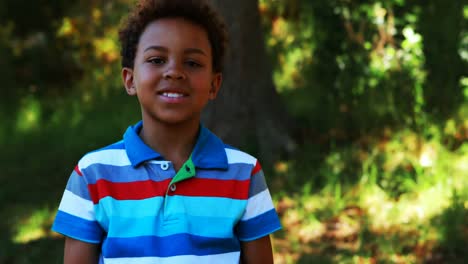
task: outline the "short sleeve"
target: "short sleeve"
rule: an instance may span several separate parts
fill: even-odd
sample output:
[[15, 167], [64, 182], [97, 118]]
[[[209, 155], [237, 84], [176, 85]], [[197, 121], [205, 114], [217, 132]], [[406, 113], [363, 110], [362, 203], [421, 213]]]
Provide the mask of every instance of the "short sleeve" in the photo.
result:
[[61, 201], [58, 210], [57, 214], [52, 227], [53, 231], [57, 232], [69, 237], [82, 241], [90, 243], [100, 243], [104, 233], [101, 227], [95, 218], [94, 205], [89, 193], [87, 186], [87, 181], [77, 165], [72, 173], [69, 179]]
[[237, 234], [240, 241], [250, 241], [255, 240], [270, 234], [282, 228], [269, 191], [265, 179], [263, 171], [257, 160], [257, 162], [251, 173], [251, 177], [249, 191], [249, 196], [244, 214], [236, 227]]

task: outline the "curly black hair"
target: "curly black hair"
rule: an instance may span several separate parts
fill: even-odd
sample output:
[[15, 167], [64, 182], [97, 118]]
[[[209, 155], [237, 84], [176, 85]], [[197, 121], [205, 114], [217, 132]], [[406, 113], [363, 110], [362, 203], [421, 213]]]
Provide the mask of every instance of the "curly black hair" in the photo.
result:
[[213, 7], [208, 4], [205, 0], [140, 0], [119, 29], [119, 38], [121, 46], [122, 67], [133, 68], [139, 40], [141, 35], [148, 24], [158, 19], [178, 17], [183, 18], [204, 28], [207, 32], [213, 55], [212, 62], [214, 72], [223, 72], [223, 62], [228, 42], [228, 34], [223, 20]]

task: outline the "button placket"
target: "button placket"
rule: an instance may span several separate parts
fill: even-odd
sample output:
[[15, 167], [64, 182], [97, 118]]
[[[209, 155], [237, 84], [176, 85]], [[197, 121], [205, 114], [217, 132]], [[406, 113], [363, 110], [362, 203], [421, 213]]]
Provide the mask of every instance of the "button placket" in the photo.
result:
[[177, 188], [176, 183], [186, 180], [195, 176], [195, 167], [190, 155], [189, 159], [183, 164], [183, 165], [173, 178], [170, 183], [166, 192], [166, 195], [164, 203], [164, 216], [166, 220], [171, 214], [169, 207], [168, 209], [168, 204], [174, 195]]

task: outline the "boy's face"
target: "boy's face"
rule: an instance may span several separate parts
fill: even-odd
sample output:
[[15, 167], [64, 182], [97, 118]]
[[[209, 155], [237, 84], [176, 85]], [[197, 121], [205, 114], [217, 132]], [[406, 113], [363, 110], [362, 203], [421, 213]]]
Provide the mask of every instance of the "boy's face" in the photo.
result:
[[213, 73], [212, 58], [212, 50], [206, 31], [201, 27], [181, 18], [165, 18], [150, 22], [140, 37], [135, 57], [133, 70], [125, 67], [122, 71], [125, 86], [128, 94], [137, 96], [141, 106], [143, 120], [151, 120], [167, 124], [177, 124], [190, 121], [199, 122], [201, 112], [209, 100], [215, 99], [221, 83], [221, 73]]

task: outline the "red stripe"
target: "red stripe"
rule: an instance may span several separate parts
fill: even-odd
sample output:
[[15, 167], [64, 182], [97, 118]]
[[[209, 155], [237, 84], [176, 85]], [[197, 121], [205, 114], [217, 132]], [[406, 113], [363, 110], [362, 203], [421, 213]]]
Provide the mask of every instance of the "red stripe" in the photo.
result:
[[[145, 181], [116, 183], [105, 180], [99, 180], [94, 184], [87, 185], [94, 204], [98, 204], [99, 200], [105, 197], [111, 197], [118, 200], [138, 200], [161, 196], [165, 196], [168, 189], [171, 178], [163, 181], [157, 182], [149, 180]], [[175, 184], [177, 190], [168, 192], [169, 195], [197, 196], [214, 197], [222, 197], [236, 199], [248, 199], [249, 188], [250, 180], [238, 181], [240, 180], [227, 180], [207, 179], [191, 178]]]
[[236, 199], [248, 199], [250, 180], [245, 180], [241, 181], [237, 180], [226, 180], [208, 179], [193, 178], [176, 183], [176, 190], [173, 192], [171, 191], [167, 194], [172, 195], [195, 196], [216, 197], [222, 197]]
[[74, 170], [79, 176], [83, 176], [83, 175], [78, 166], [77, 164], [74, 169]]
[[257, 173], [261, 170], [262, 170], [260, 163], [257, 161], [256, 160], [256, 164], [252, 171], [251, 176], [255, 175]]
[[165, 195], [169, 184], [171, 179], [168, 179], [163, 181], [157, 182], [149, 180], [144, 181], [130, 182], [112, 182], [105, 180], [99, 180], [94, 184], [88, 185], [89, 192], [94, 204], [98, 203], [100, 199], [110, 196], [111, 197], [118, 200], [138, 200]]

